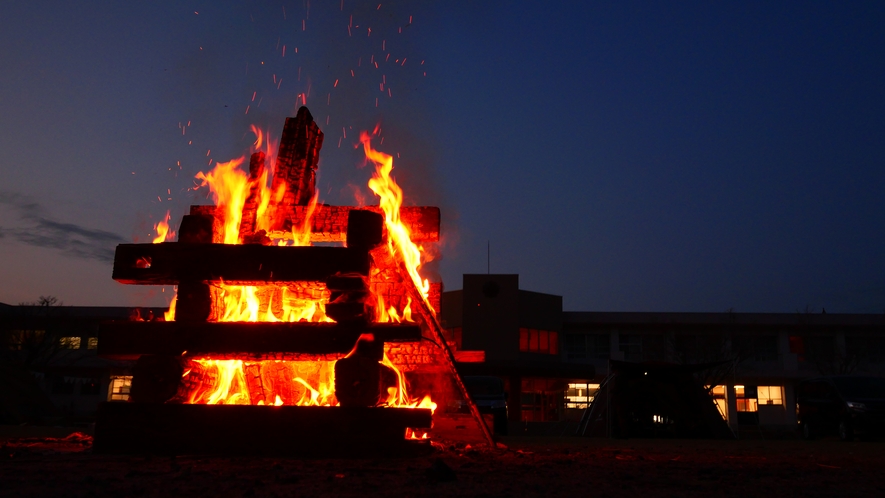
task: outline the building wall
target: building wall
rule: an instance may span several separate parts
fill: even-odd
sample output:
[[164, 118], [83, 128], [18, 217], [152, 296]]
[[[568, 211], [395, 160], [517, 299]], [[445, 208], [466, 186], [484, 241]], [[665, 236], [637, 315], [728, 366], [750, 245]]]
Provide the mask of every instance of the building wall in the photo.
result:
[[[885, 316], [880, 315], [709, 313], [614, 313], [568, 312], [563, 314], [563, 360], [569, 363], [588, 363], [596, 366], [597, 382], [606, 376], [608, 359], [634, 361], [664, 361], [674, 363], [702, 363], [737, 357], [732, 376], [721, 381], [727, 388], [729, 422], [734, 426], [755, 419], [762, 425], [790, 425], [795, 423], [795, 403], [794, 386], [802, 380], [822, 375], [855, 374], [885, 375]], [[757, 386], [778, 386], [783, 389], [782, 404], [759, 406], [754, 418], [740, 414], [735, 400], [740, 401], [734, 386], [752, 389]]]
[[465, 274], [463, 278], [462, 301], [462, 323], [463, 335], [461, 350], [480, 350], [485, 351], [487, 362], [516, 362], [519, 357], [519, 347], [518, 336], [520, 311], [519, 303], [518, 275], [471, 275]]

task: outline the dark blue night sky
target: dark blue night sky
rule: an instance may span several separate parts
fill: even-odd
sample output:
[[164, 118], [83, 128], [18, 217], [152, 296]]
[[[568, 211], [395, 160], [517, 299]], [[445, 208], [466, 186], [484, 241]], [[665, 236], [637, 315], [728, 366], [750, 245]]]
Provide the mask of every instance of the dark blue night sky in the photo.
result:
[[375, 147], [397, 156], [394, 171], [410, 203], [443, 208], [442, 259], [426, 268], [441, 275], [447, 289], [460, 289], [462, 273], [485, 273], [490, 243], [492, 273], [520, 273], [521, 288], [563, 296], [566, 310], [678, 311], [885, 312], [885, 4], [878, 2], [402, 2], [330, 1], [305, 1], [3, 2], [0, 12], [0, 301], [13, 304], [50, 294], [71, 305], [161, 304], [171, 294], [118, 285], [109, 278], [114, 244], [147, 239], [168, 208], [177, 220], [192, 203], [205, 202], [206, 190], [190, 191], [195, 173], [248, 152], [251, 123], [277, 134], [303, 97], [326, 135], [318, 182], [323, 203], [354, 204], [355, 193], [372, 199], [364, 184], [370, 173], [354, 146], [360, 131], [381, 123], [384, 143]]

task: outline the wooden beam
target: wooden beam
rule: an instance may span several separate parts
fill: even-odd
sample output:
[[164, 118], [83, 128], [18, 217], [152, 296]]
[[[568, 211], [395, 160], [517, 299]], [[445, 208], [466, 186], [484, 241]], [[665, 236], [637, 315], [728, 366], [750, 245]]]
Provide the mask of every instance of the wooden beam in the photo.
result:
[[429, 441], [409, 441], [405, 439], [405, 428], [430, 428], [432, 417], [430, 409], [387, 408], [383, 407], [318, 407], [226, 405], [200, 405], [104, 402], [99, 405], [95, 428], [93, 448], [96, 453], [140, 453], [169, 455], [184, 454], [276, 455], [330, 457], [406, 456], [431, 452]]
[[256, 356], [292, 353], [324, 355], [340, 355], [351, 351], [362, 333], [373, 333], [377, 342], [416, 342], [421, 340], [421, 330], [417, 325], [388, 323], [364, 325], [350, 324], [299, 322], [290, 323], [272, 322], [224, 322], [192, 323], [155, 321], [151, 322], [108, 322], [100, 324], [98, 334], [98, 355], [106, 358], [131, 360], [146, 354], [157, 355], [180, 356], [187, 352], [188, 356], [216, 354], [221, 355], [239, 354]]
[[[333, 206], [321, 204], [316, 206], [311, 224], [311, 242], [344, 242], [346, 238], [348, 214], [350, 210], [365, 210], [382, 213], [380, 206], [366, 206], [362, 207], [346, 206]], [[431, 242], [439, 240], [440, 232], [440, 211], [438, 207], [426, 206], [403, 206], [400, 211], [400, 216], [403, 223], [409, 228], [412, 242]], [[294, 206], [290, 212], [290, 225], [301, 226], [308, 207], [302, 206]], [[199, 205], [193, 205], [190, 210], [190, 214], [210, 214], [215, 212], [215, 206]]]
[[[317, 205], [311, 221], [312, 231], [311, 240], [315, 242], [331, 242], [344, 241], [347, 229], [348, 212], [352, 210], [365, 210], [383, 214], [380, 206], [367, 206], [361, 207]], [[439, 240], [440, 228], [440, 211], [438, 207], [415, 206], [401, 207], [400, 214], [401, 221], [410, 229], [411, 238], [412, 242], [430, 242]], [[303, 222], [307, 207], [295, 206], [292, 212], [292, 225], [298, 225]]]
[[257, 210], [260, 200], [261, 182], [264, 177], [265, 171], [265, 153], [259, 151], [254, 153], [250, 156], [249, 175], [249, 193], [243, 207], [239, 235], [241, 240], [245, 239], [254, 234], [255, 230]]
[[[286, 119], [280, 142], [272, 183], [272, 193], [282, 188], [286, 191], [277, 209], [287, 214], [295, 206], [307, 206], [314, 194], [316, 173], [324, 135], [317, 125], [308, 109], [302, 105], [295, 118]], [[273, 221], [281, 226], [273, 226], [274, 229], [290, 230], [291, 225], [285, 226], [284, 222], [290, 217], [278, 214]]]
[[340, 247], [290, 247], [251, 245], [160, 243], [156, 244], [121, 244], [116, 247], [113, 275], [114, 280], [125, 284], [176, 285], [182, 280], [201, 281], [223, 281], [227, 283], [242, 285], [259, 285], [272, 282], [323, 281], [336, 274], [354, 273], [368, 275], [370, 262], [368, 253], [363, 250]]

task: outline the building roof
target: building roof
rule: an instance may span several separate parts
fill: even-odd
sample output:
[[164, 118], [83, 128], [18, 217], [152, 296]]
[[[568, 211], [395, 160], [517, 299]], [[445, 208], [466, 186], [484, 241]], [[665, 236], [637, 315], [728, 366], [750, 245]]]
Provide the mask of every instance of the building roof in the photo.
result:
[[822, 313], [818, 314], [804, 313], [736, 313], [732, 312], [714, 313], [668, 312], [578, 312], [568, 311], [563, 313], [563, 325], [585, 324], [590, 325], [643, 325], [666, 324], [681, 325], [748, 325], [781, 326], [809, 325], [814, 326], [885, 326], [885, 314], [852, 314]]

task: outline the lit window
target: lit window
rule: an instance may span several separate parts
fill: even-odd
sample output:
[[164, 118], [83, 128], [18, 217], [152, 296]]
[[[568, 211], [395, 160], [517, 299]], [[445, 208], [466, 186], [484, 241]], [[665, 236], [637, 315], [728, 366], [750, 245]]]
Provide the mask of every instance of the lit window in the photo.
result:
[[109, 401], [128, 401], [131, 386], [132, 376], [111, 376], [110, 383]]
[[63, 349], [80, 349], [81, 343], [81, 337], [60, 337], [60, 347]]
[[521, 352], [528, 352], [558, 355], [558, 332], [555, 331], [521, 328], [519, 330], [519, 348]]
[[781, 386], [757, 386], [758, 400], [758, 404], [767, 405], [783, 405], [783, 390]]
[[722, 385], [718, 385], [711, 388], [710, 392], [719, 412], [723, 419], [727, 419], [727, 405], [725, 393], [726, 393], [726, 386]]
[[98, 338], [96, 337], [89, 337], [87, 341], [87, 349], [97, 349], [98, 342]]
[[564, 402], [565, 402], [565, 408], [586, 409], [593, 400], [594, 396], [599, 388], [599, 384], [581, 383], [569, 383]]
[[737, 409], [738, 412], [757, 412], [757, 405], [756, 390], [754, 386], [735, 385], [735, 394]]

